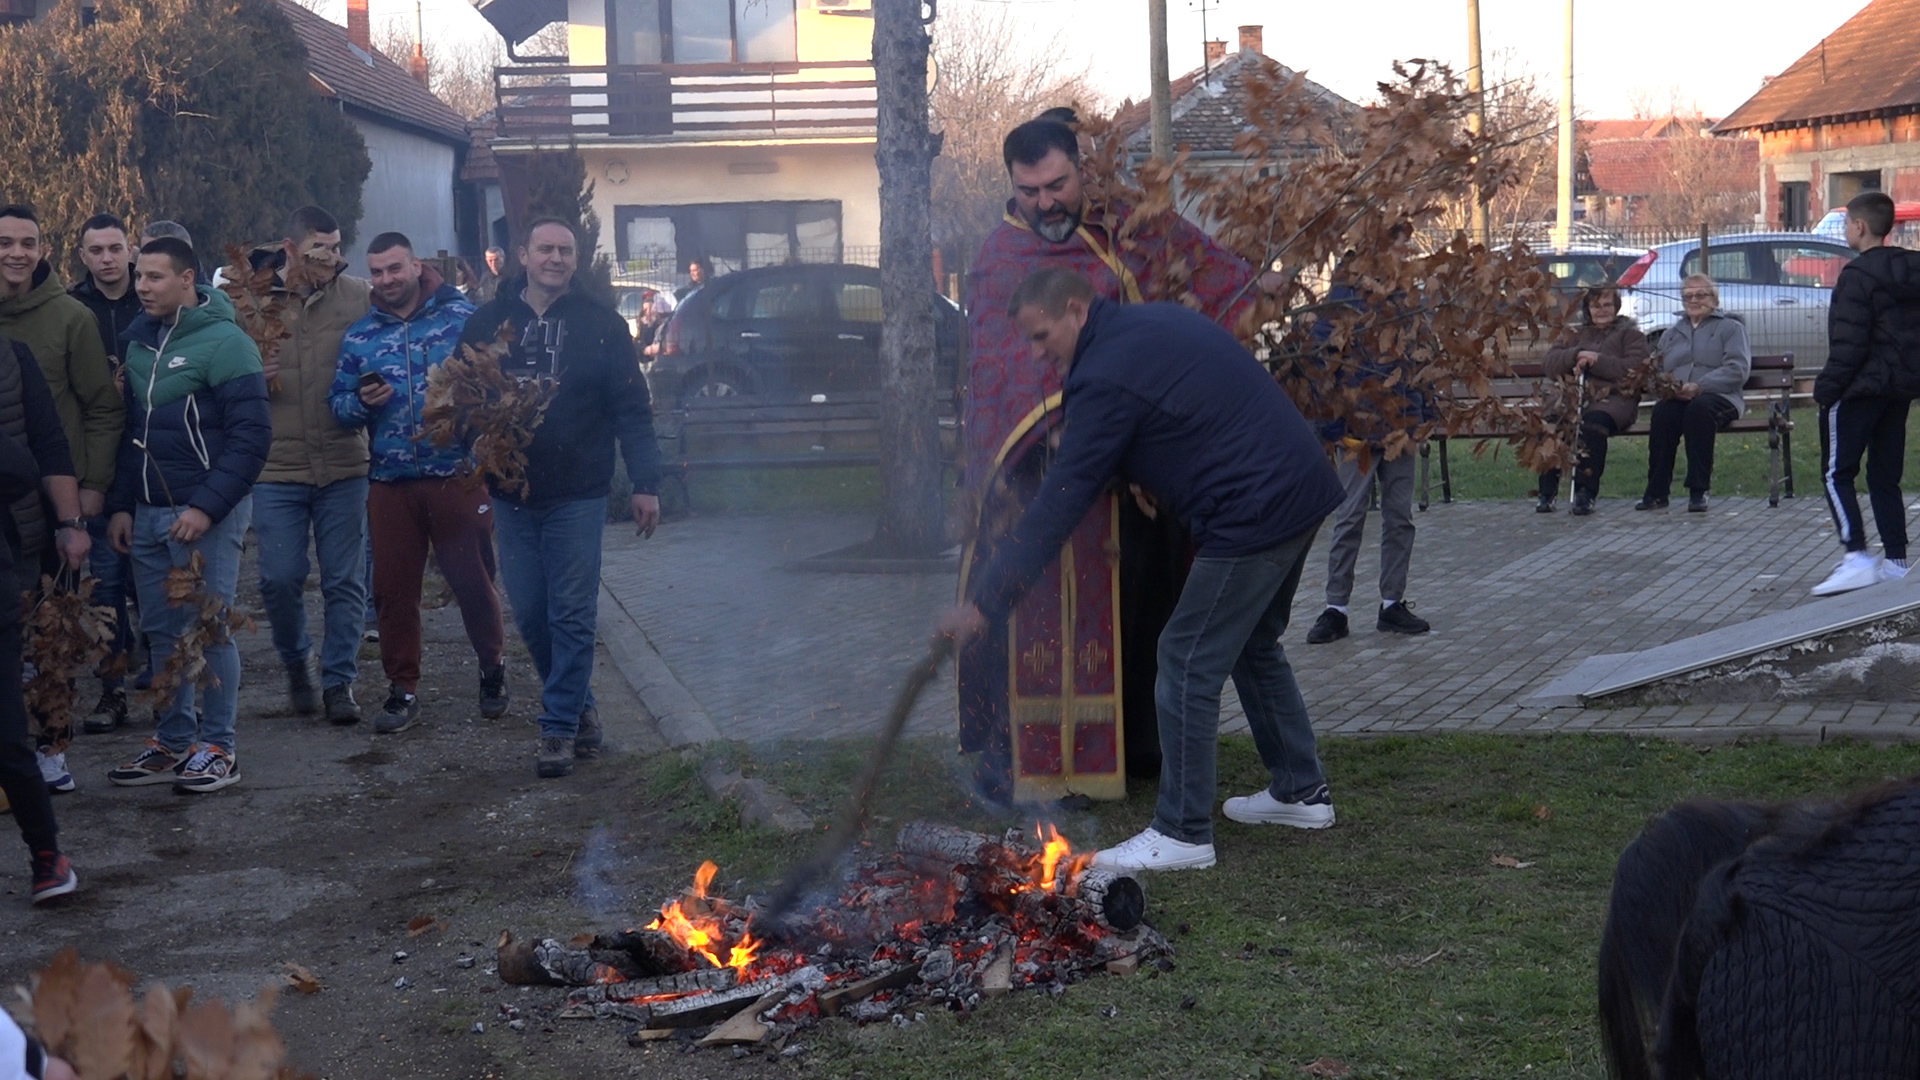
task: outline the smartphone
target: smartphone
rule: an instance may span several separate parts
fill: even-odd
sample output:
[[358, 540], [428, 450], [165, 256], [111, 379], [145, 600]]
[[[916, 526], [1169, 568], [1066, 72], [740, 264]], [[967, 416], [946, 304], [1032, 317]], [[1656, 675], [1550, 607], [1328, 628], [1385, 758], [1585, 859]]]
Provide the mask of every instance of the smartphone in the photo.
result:
[[366, 371], [359, 377], [358, 386], [364, 390], [371, 390], [386, 384], [383, 377], [378, 371]]

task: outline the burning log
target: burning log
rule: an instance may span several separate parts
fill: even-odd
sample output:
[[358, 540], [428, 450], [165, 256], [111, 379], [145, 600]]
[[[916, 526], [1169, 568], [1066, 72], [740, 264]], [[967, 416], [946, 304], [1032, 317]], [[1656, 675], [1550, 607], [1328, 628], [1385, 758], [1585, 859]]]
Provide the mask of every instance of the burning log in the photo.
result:
[[845, 1007], [884, 991], [896, 989], [910, 985], [918, 979], [922, 970], [922, 964], [910, 964], [819, 994], [817, 998], [822, 1014], [829, 1016], [836, 1015]]
[[631, 956], [639, 968], [638, 974], [646, 976], [672, 974], [689, 970], [697, 966], [697, 961], [683, 945], [662, 931], [627, 929], [616, 933], [595, 935], [589, 948], [596, 952], [623, 952]]
[[737, 986], [738, 972], [732, 968], [706, 968], [700, 970], [653, 978], [622, 981], [586, 986], [571, 995], [573, 1000], [593, 1004], [604, 1002], [631, 1002], [646, 999], [677, 997], [732, 990]]
[[932, 864], [934, 869], [949, 869], [962, 865], [981, 865], [987, 863], [991, 854], [995, 854], [1005, 845], [993, 838], [976, 832], [927, 822], [913, 822], [901, 827], [896, 838], [896, 848], [901, 854], [919, 862]]
[[575, 986], [620, 982], [638, 973], [624, 954], [597, 956], [589, 950], [574, 949], [550, 938], [537, 942], [516, 942], [509, 931], [503, 931], [496, 952], [497, 969], [503, 982], [513, 985], [552, 985]]
[[785, 993], [785, 979], [769, 979], [735, 987], [730, 990], [695, 995], [652, 1005], [649, 1026], [656, 1028], [681, 1028], [698, 1027], [729, 1018], [769, 994]]
[[1091, 921], [1118, 932], [1128, 932], [1143, 923], [1146, 903], [1144, 889], [1136, 878], [1107, 871], [1090, 869], [1080, 873], [1070, 884], [1065, 897], [1075, 906], [1085, 912]]

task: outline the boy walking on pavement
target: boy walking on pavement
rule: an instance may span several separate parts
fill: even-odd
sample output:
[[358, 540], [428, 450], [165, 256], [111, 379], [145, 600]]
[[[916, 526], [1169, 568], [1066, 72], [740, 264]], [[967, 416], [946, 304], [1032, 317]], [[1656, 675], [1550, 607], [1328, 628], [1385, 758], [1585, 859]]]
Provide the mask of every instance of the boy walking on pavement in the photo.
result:
[[544, 779], [570, 775], [575, 761], [599, 755], [603, 737], [590, 684], [595, 645], [602, 544], [616, 438], [634, 491], [629, 504], [640, 536], [650, 536], [658, 523], [658, 457], [647, 385], [639, 373], [627, 324], [616, 311], [574, 288], [579, 255], [574, 227], [560, 218], [542, 217], [531, 222], [517, 256], [525, 274], [502, 283], [497, 297], [467, 320], [461, 343], [482, 346], [508, 328], [509, 349], [500, 366], [509, 377], [551, 377], [560, 383], [544, 419], [525, 450], [527, 491], [511, 496], [495, 487], [491, 495], [502, 570], [518, 627], [544, 683], [535, 773]]
[[[109, 536], [116, 550], [131, 554], [142, 629], [148, 636], [157, 673], [198, 618], [195, 605], [169, 605], [165, 577], [197, 553], [203, 558], [203, 588], [225, 605], [233, 604], [244, 537], [252, 515], [252, 490], [272, 442], [270, 413], [258, 349], [236, 322], [232, 303], [223, 292], [196, 283], [194, 251], [179, 239], [162, 238], [143, 245], [136, 266], [136, 285], [146, 313], [130, 327], [125, 386], [130, 415], [110, 502]], [[125, 787], [171, 782], [179, 792], [214, 792], [241, 779], [235, 758], [235, 728], [241, 670], [237, 646], [231, 639], [207, 643], [203, 652], [212, 683], [201, 695], [192, 681], [183, 681], [162, 711], [155, 735], [136, 757], [108, 774], [110, 780]]]
[[[362, 716], [352, 690], [368, 604], [366, 593], [368, 455], [365, 431], [340, 427], [332, 413], [330, 397], [344, 334], [369, 309], [369, 283], [344, 273], [342, 260], [316, 282], [306, 259], [338, 260], [341, 233], [337, 221], [321, 208], [309, 206], [294, 212], [284, 244], [257, 249], [250, 257], [255, 268], [274, 265], [287, 300], [289, 337], [263, 363], [271, 391], [272, 446], [256, 490], [254, 528], [259, 547], [260, 589], [276, 648], [287, 671], [291, 708], [303, 716], [323, 709], [329, 723], [356, 724]], [[304, 595], [310, 568], [307, 555], [310, 539], [318, 559], [324, 612], [318, 699]]]
[[493, 517], [487, 491], [462, 449], [436, 447], [421, 436], [429, 372], [454, 353], [474, 306], [432, 266], [418, 262], [407, 236], [392, 231], [373, 238], [367, 250], [374, 308], [346, 331], [330, 399], [333, 412], [342, 427], [369, 427], [372, 453], [368, 507], [374, 557], [373, 594], [379, 621], [379, 646], [390, 689], [382, 712], [373, 719], [376, 734], [402, 732], [417, 718], [421, 652], [420, 593], [430, 546], [455, 596], [480, 666], [479, 711], [488, 719], [505, 715], [508, 705], [503, 658], [503, 615], [496, 584]]
[[[1815, 382], [1814, 397], [1819, 409], [1823, 488], [1846, 554], [1830, 576], [1811, 590], [1816, 597], [1837, 594], [1907, 575], [1908, 537], [1901, 486], [1909, 405], [1920, 392], [1920, 272], [1912, 253], [1885, 243], [1894, 226], [1894, 200], [1879, 191], [1855, 196], [1847, 205], [1846, 238], [1859, 256], [1841, 270], [1833, 290], [1829, 312], [1830, 354]], [[1869, 553], [1855, 487], [1864, 453], [1869, 497], [1884, 557]]]

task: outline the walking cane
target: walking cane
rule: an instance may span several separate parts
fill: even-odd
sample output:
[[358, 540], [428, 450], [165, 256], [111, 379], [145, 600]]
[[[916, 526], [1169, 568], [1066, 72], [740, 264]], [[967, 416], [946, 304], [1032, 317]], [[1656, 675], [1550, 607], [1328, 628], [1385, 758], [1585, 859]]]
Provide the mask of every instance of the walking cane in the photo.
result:
[[905, 723], [925, 688], [931, 683], [944, 659], [954, 651], [954, 639], [946, 634], [938, 634], [929, 642], [926, 653], [909, 671], [887, 715], [864, 770], [836, 824], [813, 855], [790, 870], [788, 875], [766, 906], [759, 921], [764, 933], [774, 928], [812, 882], [830, 873], [844, 852], [852, 845], [867, 815], [870, 798], [892, 754]]
[[1584, 447], [1580, 438], [1581, 427], [1584, 415], [1584, 401], [1586, 376], [1584, 370], [1577, 369], [1576, 373], [1575, 430], [1573, 436], [1573, 453], [1569, 458], [1567, 503], [1572, 505], [1577, 484], [1576, 476], [1580, 461], [1584, 454]]

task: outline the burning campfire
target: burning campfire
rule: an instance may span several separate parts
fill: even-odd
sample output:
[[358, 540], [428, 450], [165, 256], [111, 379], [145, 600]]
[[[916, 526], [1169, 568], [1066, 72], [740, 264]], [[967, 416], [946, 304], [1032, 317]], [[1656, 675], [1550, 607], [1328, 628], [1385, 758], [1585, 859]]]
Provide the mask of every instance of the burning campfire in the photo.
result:
[[865, 1023], [930, 1006], [969, 1011], [993, 996], [1027, 988], [1056, 993], [1096, 972], [1132, 972], [1140, 963], [1167, 961], [1172, 947], [1145, 922], [1145, 893], [1132, 877], [1097, 870], [1051, 826], [994, 837], [935, 824], [912, 823], [899, 830], [894, 854], [860, 863], [811, 910], [762, 926], [756, 897], [738, 903], [710, 892], [718, 867], [706, 861], [687, 890], [643, 927], [563, 941], [520, 942], [503, 933], [498, 952], [498, 972], [507, 983], [571, 987], [557, 1018], [617, 1018], [638, 1023], [629, 1038], [636, 1044], [715, 1024], [701, 1045], [750, 1044], [780, 1038], [834, 1014]]

